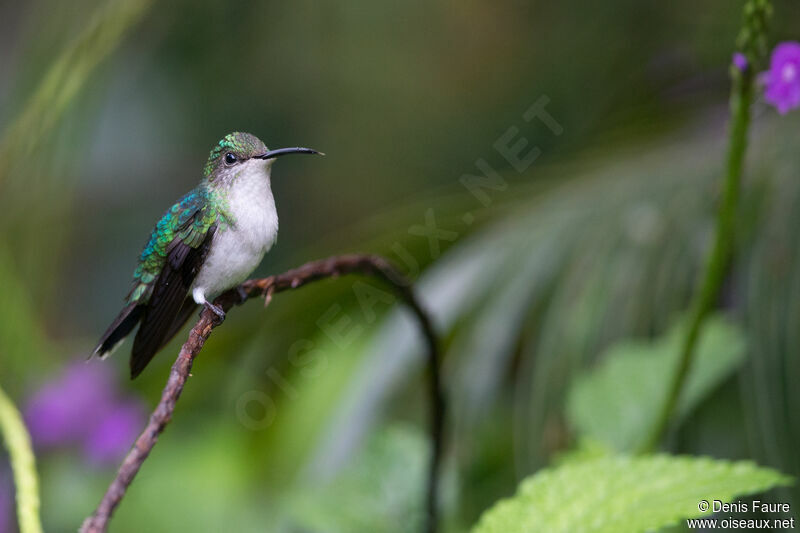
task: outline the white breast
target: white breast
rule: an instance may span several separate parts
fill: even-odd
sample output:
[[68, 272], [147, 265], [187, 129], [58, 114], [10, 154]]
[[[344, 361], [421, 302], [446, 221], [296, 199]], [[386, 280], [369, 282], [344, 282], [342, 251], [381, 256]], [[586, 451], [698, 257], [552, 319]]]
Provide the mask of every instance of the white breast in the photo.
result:
[[254, 159], [243, 164], [241, 172], [233, 181], [228, 193], [228, 209], [233, 219], [231, 224], [226, 228], [220, 227], [214, 236], [208, 256], [192, 287], [193, 291], [199, 291], [210, 301], [218, 295], [244, 281], [260, 263], [265, 253], [269, 250], [276, 240], [278, 228], [278, 219], [270, 184], [270, 167], [266, 161]]

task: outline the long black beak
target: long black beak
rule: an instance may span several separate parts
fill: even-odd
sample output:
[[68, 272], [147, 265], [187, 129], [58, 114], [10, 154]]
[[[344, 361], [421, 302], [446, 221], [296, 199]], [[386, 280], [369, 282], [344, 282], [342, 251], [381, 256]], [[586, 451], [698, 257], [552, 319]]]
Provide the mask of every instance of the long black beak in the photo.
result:
[[289, 148], [284, 148], [272, 150], [260, 155], [255, 156], [253, 157], [266, 160], [271, 159], [288, 154], [311, 154], [326, 155], [323, 153], [309, 148], [301, 147], [291, 147]]

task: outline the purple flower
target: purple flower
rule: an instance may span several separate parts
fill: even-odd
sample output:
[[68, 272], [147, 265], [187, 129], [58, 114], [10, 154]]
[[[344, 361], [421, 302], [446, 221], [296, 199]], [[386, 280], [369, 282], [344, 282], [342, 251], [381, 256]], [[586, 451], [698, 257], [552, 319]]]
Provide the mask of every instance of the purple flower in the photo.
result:
[[116, 393], [114, 380], [109, 367], [101, 363], [81, 363], [71, 366], [59, 377], [43, 385], [30, 400], [25, 410], [25, 417], [34, 445], [41, 449], [74, 446], [81, 446], [89, 462], [93, 464], [115, 463], [129, 450], [145, 419], [144, 409], [139, 401], [128, 399], [120, 399]]
[[794, 42], [784, 42], [777, 45], [774, 49], [771, 56], [770, 69], [761, 75], [761, 79], [766, 86], [765, 97], [766, 101], [778, 109], [779, 113], [784, 114], [796, 107], [800, 106], [800, 43]]
[[743, 53], [739, 52], [735, 52], [733, 55], [732, 60], [733, 65], [740, 71], [743, 72], [747, 70], [749, 64], [747, 58]]
[[141, 429], [145, 414], [144, 410], [139, 402], [129, 402], [119, 405], [111, 410], [92, 428], [84, 442], [84, 450], [88, 460], [96, 464], [115, 464], [131, 447]]
[[43, 385], [30, 400], [25, 411], [25, 418], [34, 443], [38, 447], [45, 448], [74, 443], [89, 431], [90, 427], [98, 421], [107, 410], [114, 397], [113, 382], [110, 370], [105, 365], [86, 363], [78, 363], [68, 368], [65, 373], [56, 379]]

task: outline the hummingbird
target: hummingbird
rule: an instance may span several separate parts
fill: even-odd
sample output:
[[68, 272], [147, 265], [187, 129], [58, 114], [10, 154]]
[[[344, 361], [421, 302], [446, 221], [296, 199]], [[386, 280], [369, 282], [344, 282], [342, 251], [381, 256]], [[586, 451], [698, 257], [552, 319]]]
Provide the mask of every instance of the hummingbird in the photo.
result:
[[102, 336], [92, 355], [105, 358], [140, 324], [133, 343], [130, 361], [131, 380], [139, 375], [153, 357], [182, 327], [197, 308], [202, 305], [214, 312], [223, 321], [225, 312], [212, 302], [221, 293], [237, 286], [248, 277], [276, 241], [278, 229], [278, 218], [271, 186], [271, 168], [276, 158], [289, 154], [325, 154], [309, 148], [297, 147], [269, 150], [264, 143], [252, 134], [235, 132], [226, 136], [213, 147], [203, 170], [203, 176], [198, 186], [186, 194], [166, 211], [154, 228], [141, 254], [133, 276], [133, 286], [126, 298], [124, 307]]

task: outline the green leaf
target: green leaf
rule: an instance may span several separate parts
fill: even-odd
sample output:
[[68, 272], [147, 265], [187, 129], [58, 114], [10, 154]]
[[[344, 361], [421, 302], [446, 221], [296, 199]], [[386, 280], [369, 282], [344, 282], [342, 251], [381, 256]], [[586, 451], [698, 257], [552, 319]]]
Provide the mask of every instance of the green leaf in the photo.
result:
[[772, 487], [791, 483], [791, 478], [771, 469], [762, 468], [750, 462], [733, 462], [702, 458], [657, 455], [640, 457], [616, 457], [569, 463], [557, 468], [545, 470], [522, 481], [517, 492], [512, 498], [500, 501], [485, 513], [471, 533], [518, 533], [534, 531], [559, 532], [591, 532], [632, 533], [650, 531], [675, 523], [681, 519], [711, 514], [698, 511], [699, 502], [718, 500], [728, 502], [739, 496], [762, 492]]
[[[670, 374], [675, 371], [684, 328], [682, 323], [670, 331], [666, 336], [653, 342], [625, 341], [610, 347], [602, 359], [601, 365], [593, 372], [578, 378], [571, 389], [567, 401], [567, 414], [571, 423], [581, 435], [602, 441], [619, 451], [632, 451], [645, 437], [661, 405], [665, 401]], [[735, 371], [744, 360], [745, 346], [744, 336], [738, 328], [719, 315], [708, 319], [698, 346], [696, 357], [676, 412], [678, 418], [684, 417], [715, 388]]]

